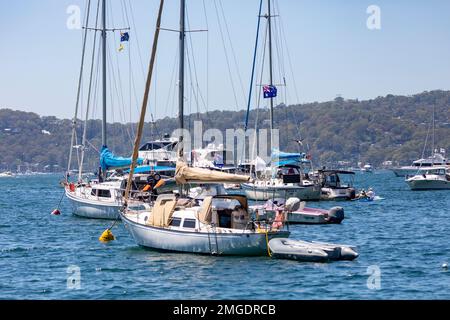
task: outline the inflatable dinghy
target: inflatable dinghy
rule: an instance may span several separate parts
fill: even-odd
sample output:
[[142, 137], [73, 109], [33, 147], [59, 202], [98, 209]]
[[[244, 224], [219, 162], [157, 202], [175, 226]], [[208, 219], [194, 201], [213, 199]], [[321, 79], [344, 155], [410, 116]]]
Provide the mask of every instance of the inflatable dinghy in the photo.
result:
[[333, 207], [327, 210], [323, 209], [306, 207], [304, 202], [300, 201], [300, 199], [294, 197], [286, 200], [282, 199], [269, 200], [263, 205], [258, 205], [250, 206], [250, 209], [255, 212], [258, 220], [269, 219], [267, 218], [274, 215], [276, 210], [282, 210], [286, 212], [288, 222], [292, 224], [340, 224], [344, 218], [344, 209], [341, 207]]
[[310, 242], [298, 240], [293, 240], [285, 238], [275, 238], [269, 241], [269, 247], [273, 258], [284, 259], [288, 259], [309, 262], [323, 262], [343, 260], [355, 260], [359, 255], [356, 251], [356, 248], [352, 246], [336, 244], [316, 242]]

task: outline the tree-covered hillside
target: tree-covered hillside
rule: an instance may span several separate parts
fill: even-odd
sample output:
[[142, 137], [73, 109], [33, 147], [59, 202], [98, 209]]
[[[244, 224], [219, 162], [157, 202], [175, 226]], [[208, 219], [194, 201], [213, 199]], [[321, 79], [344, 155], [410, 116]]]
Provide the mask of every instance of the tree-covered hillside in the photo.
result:
[[[299, 146], [293, 139], [304, 139], [304, 149], [308, 147], [316, 165], [324, 165], [335, 166], [338, 161], [369, 162], [378, 167], [387, 159], [399, 164], [407, 164], [421, 156], [428, 132], [427, 156], [431, 151], [431, 132], [429, 132], [433, 107], [435, 107], [436, 121], [435, 139], [437, 148], [444, 148], [450, 151], [450, 91], [432, 91], [410, 96], [398, 96], [390, 95], [365, 101], [347, 100], [340, 98], [328, 102], [286, 106], [278, 106], [274, 111], [275, 127], [280, 129], [280, 146], [285, 151], [298, 151]], [[5, 169], [16, 170], [18, 165], [36, 170], [63, 170], [67, 165], [71, 132], [71, 120], [63, 120], [52, 117], [41, 117], [36, 114], [1, 108], [0, 113], [0, 170]], [[192, 128], [193, 120], [203, 120], [203, 129], [214, 128], [224, 130], [228, 128], [242, 129], [246, 111], [212, 111], [204, 114], [193, 114], [186, 117], [186, 128]], [[116, 154], [126, 156], [131, 154], [134, 132], [136, 124], [126, 124], [114, 123], [108, 125], [109, 147]], [[101, 122], [97, 120], [90, 120], [87, 128], [90, 151], [87, 156], [88, 169], [96, 169], [99, 155], [94, 150], [100, 147], [101, 133]], [[177, 126], [177, 118], [164, 118], [152, 124], [145, 123], [144, 140], [158, 137], [165, 133], [171, 133]], [[255, 127], [254, 119], [258, 118], [258, 128], [267, 128], [268, 110], [255, 111], [251, 111], [249, 127]], [[81, 140], [83, 122], [79, 121], [77, 128], [78, 141]]]

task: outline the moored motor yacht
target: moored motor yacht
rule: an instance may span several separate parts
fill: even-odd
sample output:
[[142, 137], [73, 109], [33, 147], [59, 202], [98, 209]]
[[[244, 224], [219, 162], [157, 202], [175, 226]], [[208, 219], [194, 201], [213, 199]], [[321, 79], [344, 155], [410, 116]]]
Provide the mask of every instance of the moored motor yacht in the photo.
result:
[[412, 176], [407, 176], [405, 181], [409, 186], [413, 190], [436, 190], [445, 189], [450, 190], [450, 168], [445, 166], [440, 167], [424, 168], [420, 169], [416, 175]]
[[[412, 165], [393, 168], [390, 170], [398, 177], [403, 177], [412, 175], [416, 174], [419, 169], [428, 169], [434, 167], [446, 166], [450, 166], [450, 160], [445, 157], [445, 152], [437, 153], [437, 152], [428, 158], [424, 158], [413, 161]], [[441, 151], [445, 151], [443, 148]]]

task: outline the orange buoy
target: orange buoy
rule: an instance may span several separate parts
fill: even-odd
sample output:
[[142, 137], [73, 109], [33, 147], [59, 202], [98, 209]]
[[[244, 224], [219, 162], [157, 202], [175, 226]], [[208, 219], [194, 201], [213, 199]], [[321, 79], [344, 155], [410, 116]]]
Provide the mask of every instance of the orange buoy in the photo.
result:
[[59, 209], [55, 209], [50, 213], [53, 215], [60, 215], [61, 213]]

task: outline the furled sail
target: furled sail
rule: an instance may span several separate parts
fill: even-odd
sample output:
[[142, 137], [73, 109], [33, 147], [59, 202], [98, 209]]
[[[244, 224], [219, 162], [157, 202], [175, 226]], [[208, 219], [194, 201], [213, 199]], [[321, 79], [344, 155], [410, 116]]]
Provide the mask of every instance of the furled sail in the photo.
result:
[[292, 153], [282, 152], [277, 149], [273, 149], [272, 152], [271, 159], [271, 163], [273, 167], [277, 167], [285, 165], [297, 165], [301, 163], [308, 163], [309, 161], [306, 157], [305, 153]]
[[189, 167], [186, 163], [182, 161], [178, 161], [176, 167], [176, 172], [175, 177], [177, 184], [196, 183], [245, 183], [250, 181], [250, 177], [248, 176], [232, 174], [217, 171], [208, 169], [197, 168]]
[[[124, 168], [130, 167], [132, 160], [131, 158], [118, 157], [113, 154], [107, 147], [103, 147], [100, 156], [100, 165], [103, 171], [104, 170]], [[143, 159], [140, 158], [136, 160], [138, 164], [142, 164], [143, 160]]]

